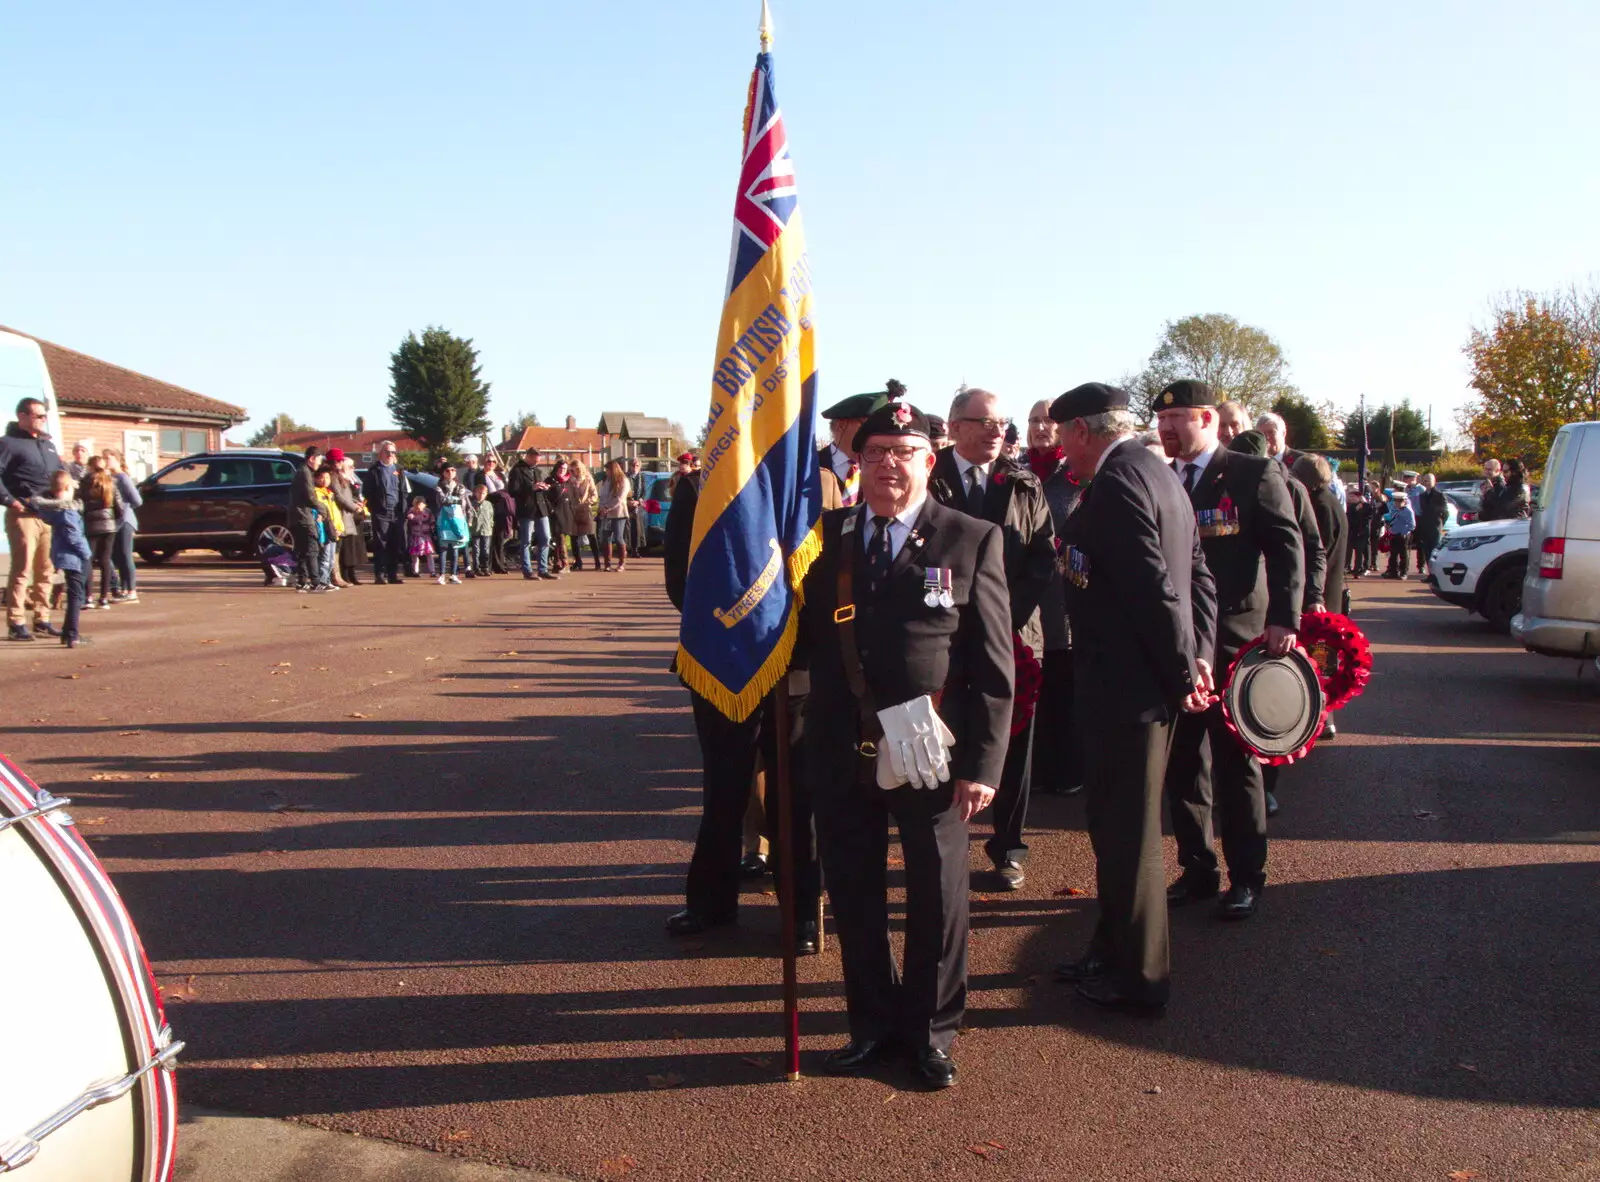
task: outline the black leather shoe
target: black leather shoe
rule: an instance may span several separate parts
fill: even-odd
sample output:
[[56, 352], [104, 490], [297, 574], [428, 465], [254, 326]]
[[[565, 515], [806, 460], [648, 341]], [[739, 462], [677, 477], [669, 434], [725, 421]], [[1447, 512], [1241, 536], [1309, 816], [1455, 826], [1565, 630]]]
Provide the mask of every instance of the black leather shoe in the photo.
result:
[[8, 639], [12, 641], [26, 641], [30, 642], [34, 640], [33, 633], [24, 625], [12, 625], [9, 630]]
[[1256, 912], [1260, 897], [1260, 888], [1233, 884], [1219, 901], [1217, 911], [1219, 918], [1229, 920], [1245, 920], [1251, 918]]
[[740, 864], [740, 875], [746, 879], [757, 879], [765, 875], [769, 869], [767, 857], [758, 852], [752, 851], [744, 856]]
[[1008, 859], [994, 869], [1001, 890], [1014, 891], [1021, 889], [1026, 880], [1022, 865], [1014, 859]]
[[46, 636], [60, 638], [62, 633], [47, 621], [37, 622], [33, 625], [33, 631], [35, 636]]
[[1337, 738], [1338, 731], [1334, 719], [1330, 716], [1327, 720], [1323, 728], [1319, 741], [1331, 741]]
[[1097, 951], [1091, 950], [1078, 960], [1059, 964], [1055, 969], [1058, 982], [1074, 984], [1103, 976], [1110, 967]]
[[917, 1059], [917, 1071], [924, 1082], [929, 1088], [937, 1090], [953, 1086], [956, 1080], [956, 1066], [950, 1056], [944, 1051], [934, 1048], [928, 1048], [919, 1052]]
[[840, 1075], [856, 1073], [881, 1061], [890, 1046], [889, 1040], [852, 1038], [845, 1046], [827, 1055], [823, 1062], [823, 1070], [829, 1074]]
[[666, 922], [667, 931], [674, 936], [696, 935], [715, 928], [729, 925], [734, 922], [734, 917], [718, 918], [706, 916], [692, 910], [685, 909], [670, 916]]
[[1169, 905], [1175, 907], [1215, 898], [1219, 892], [1220, 882], [1218, 878], [1207, 875], [1191, 874], [1187, 872], [1167, 888], [1167, 900]]
[[1164, 1010], [1165, 1002], [1140, 998], [1121, 989], [1107, 977], [1102, 976], [1084, 981], [1077, 986], [1076, 993], [1087, 1001], [1104, 1008], [1144, 1014], [1158, 1014]]
[[1280, 805], [1275, 795], [1272, 791], [1268, 790], [1264, 792], [1266, 814], [1269, 818], [1277, 815], [1280, 810]]
[[800, 921], [796, 926], [795, 943], [796, 955], [817, 955], [819, 943], [818, 936], [818, 926], [815, 920]]

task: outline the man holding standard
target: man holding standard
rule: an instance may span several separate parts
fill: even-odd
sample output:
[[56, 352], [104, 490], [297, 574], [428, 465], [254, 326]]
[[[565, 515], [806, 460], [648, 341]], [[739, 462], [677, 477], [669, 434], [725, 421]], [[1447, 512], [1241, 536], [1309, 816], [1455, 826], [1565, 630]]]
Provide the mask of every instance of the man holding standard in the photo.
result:
[[[934, 457], [925, 415], [901, 400], [874, 409], [851, 443], [861, 462], [863, 505], [822, 514], [822, 551], [807, 573], [798, 658], [809, 664], [811, 689], [805, 716], [805, 765], [812, 787], [821, 858], [839, 934], [851, 1040], [824, 1062], [827, 1072], [841, 1074], [864, 1070], [898, 1043], [913, 1053], [925, 1084], [943, 1089], [956, 1081], [949, 1051], [965, 1009], [968, 924], [968, 820], [993, 800], [1008, 746], [1014, 670], [1000, 528], [939, 505], [927, 493]], [[906, 898], [904, 972], [897, 971], [890, 942], [887, 873], [888, 827], [893, 819], [903, 849]]]
[[1169, 999], [1169, 954], [1161, 837], [1161, 798], [1172, 728], [1181, 711], [1205, 711], [1214, 700], [1214, 676], [1209, 660], [1215, 630], [1216, 592], [1197, 538], [1194, 514], [1165, 464], [1132, 438], [1127, 391], [1090, 382], [1055, 399], [1049, 413], [1060, 425], [1060, 446], [1075, 477], [1087, 486], [1078, 508], [1063, 527], [1061, 563], [1072, 630], [1083, 735], [1087, 820], [1096, 861], [1099, 920], [1087, 953], [1056, 971], [1088, 1001], [1111, 1008], [1158, 1011]]
[[[1243, 647], [1265, 631], [1269, 652], [1281, 656], [1295, 645], [1305, 581], [1302, 541], [1282, 464], [1219, 447], [1217, 397], [1207, 383], [1186, 379], [1170, 384], [1156, 399], [1159, 436], [1189, 499], [1207, 566], [1216, 583], [1217, 621], [1215, 653], [1203, 650], [1219, 682]], [[1220, 885], [1218, 862], [1212, 843], [1213, 807], [1231, 883], [1218, 908], [1221, 918], [1243, 920], [1254, 915], [1265, 882], [1267, 809], [1261, 767], [1228, 732], [1219, 704], [1179, 719], [1167, 768], [1167, 787], [1182, 874], [1167, 893], [1174, 907], [1217, 897]], [[1203, 746], [1209, 738], [1212, 772], [1205, 774]]]

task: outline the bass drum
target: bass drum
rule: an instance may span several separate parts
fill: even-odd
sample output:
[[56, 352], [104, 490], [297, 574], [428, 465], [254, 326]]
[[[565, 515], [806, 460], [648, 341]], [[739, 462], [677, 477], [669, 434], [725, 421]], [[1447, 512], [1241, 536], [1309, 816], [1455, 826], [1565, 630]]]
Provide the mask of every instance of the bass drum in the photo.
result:
[[0, 1176], [14, 1172], [20, 1182], [166, 1182], [172, 1175], [176, 1135], [175, 1059], [183, 1044], [174, 1041], [136, 931], [105, 870], [75, 828], [62, 800], [36, 787], [14, 764], [0, 755], [0, 897], [5, 908], [0, 967], [0, 1010], [5, 1020], [5, 1070], [0, 1072]]

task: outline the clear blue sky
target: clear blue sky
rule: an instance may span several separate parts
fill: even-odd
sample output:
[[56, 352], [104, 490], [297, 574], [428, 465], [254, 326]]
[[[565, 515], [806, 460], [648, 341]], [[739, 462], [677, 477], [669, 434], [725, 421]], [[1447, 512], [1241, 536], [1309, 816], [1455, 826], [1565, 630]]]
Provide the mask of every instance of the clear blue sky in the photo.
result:
[[[1140, 366], [1169, 318], [1224, 311], [1267, 330], [1286, 348], [1294, 379], [1313, 400], [1411, 397], [1443, 426], [1466, 393], [1460, 345], [1498, 291], [1559, 286], [1600, 272], [1600, 179], [1593, 92], [1600, 9], [1592, 0], [1347, 0], [1343, 3], [974, 4], [967, 0], [775, 0], [777, 89], [790, 128], [817, 287], [822, 397], [827, 401], [898, 377], [935, 409], [963, 379], [998, 390], [1015, 413], [1084, 379], [1114, 379]], [[4, 97], [0, 322], [270, 415], [281, 410], [321, 427], [387, 423], [387, 356], [406, 332], [434, 322], [477, 341], [498, 420], [528, 408], [548, 424], [616, 408], [667, 414], [695, 430], [703, 417], [726, 263], [743, 96], [756, 48], [757, 1], [561, 3], [198, 3], [16, 5], [0, 40], [0, 97]]]

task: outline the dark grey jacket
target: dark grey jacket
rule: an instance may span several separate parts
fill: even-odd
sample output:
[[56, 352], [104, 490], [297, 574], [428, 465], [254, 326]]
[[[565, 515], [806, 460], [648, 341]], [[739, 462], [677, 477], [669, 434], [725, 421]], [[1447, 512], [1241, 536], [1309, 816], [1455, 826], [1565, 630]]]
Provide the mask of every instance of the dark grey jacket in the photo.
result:
[[52, 473], [64, 467], [52, 439], [43, 434], [35, 437], [23, 431], [18, 423], [14, 422], [7, 426], [4, 436], [0, 438], [0, 504], [9, 506], [15, 501], [26, 503], [27, 498], [34, 496], [49, 496]]

